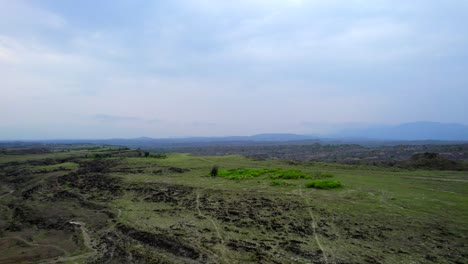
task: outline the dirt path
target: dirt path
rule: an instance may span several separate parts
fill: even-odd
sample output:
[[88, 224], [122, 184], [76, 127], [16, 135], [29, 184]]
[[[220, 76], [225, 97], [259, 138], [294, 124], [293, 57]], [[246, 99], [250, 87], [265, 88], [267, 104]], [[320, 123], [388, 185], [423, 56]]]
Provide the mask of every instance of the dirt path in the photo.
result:
[[95, 254], [92, 251], [91, 253], [87, 253], [75, 256], [67, 257], [60, 257], [55, 259], [47, 260], [39, 262], [39, 264], [45, 264], [62, 263], [74, 261], [85, 258], [90, 257]]
[[73, 225], [77, 225], [81, 229], [83, 238], [84, 244], [88, 249], [92, 251], [93, 252], [90, 252], [79, 255], [67, 257], [60, 257], [55, 259], [42, 261], [41, 263], [47, 264], [58, 263], [73, 261], [85, 258], [90, 257], [97, 254], [97, 250], [93, 247], [93, 244], [84, 223], [71, 221], [69, 223]]
[[3, 198], [5, 196], [10, 195], [14, 193], [14, 190], [10, 187], [7, 185], [3, 185], [0, 187], [6, 191], [7, 192], [1, 195], [0, 194], [0, 198]]
[[[80, 255], [68, 257], [60, 257], [56, 259], [52, 260], [48, 260], [42, 263], [52, 264], [53, 263], [60, 263], [69, 261], [73, 261], [85, 258], [90, 257], [97, 254], [98, 252], [94, 247], [92, 241], [92, 240], [86, 228], [84, 223], [76, 221], [69, 221], [70, 224], [78, 226], [82, 232], [82, 236], [83, 238], [84, 244], [88, 249], [92, 251], [92, 252], [85, 253]], [[116, 208], [118, 212], [117, 217], [118, 220], [120, 218], [122, 213], [121, 209]], [[113, 228], [115, 224], [114, 225], [109, 228]]]
[[6, 237], [0, 238], [0, 240], [8, 240], [12, 239], [20, 241], [28, 245], [28, 246], [39, 247], [47, 247], [55, 249], [61, 252], [65, 255], [69, 255], [70, 253], [62, 248], [58, 246], [50, 244], [39, 244], [30, 242], [20, 237], [16, 236], [12, 237]]
[[432, 177], [414, 176], [401, 176], [404, 178], [416, 179], [425, 180], [443, 181], [450, 182], [461, 182], [465, 183], [468, 182], [468, 180], [462, 179], [456, 179], [444, 178]]
[[427, 190], [441, 192], [449, 193], [453, 194], [457, 194], [459, 195], [463, 193], [461, 193], [450, 191], [443, 190], [430, 188], [420, 187], [414, 187], [414, 188]]
[[[55, 257], [52, 259], [41, 260], [37, 263], [49, 264], [56, 263], [61, 263], [65, 262], [78, 260], [84, 258], [97, 254], [97, 250], [94, 249], [92, 245], [91, 240], [87, 231], [83, 224], [78, 222], [69, 222], [70, 224], [79, 225], [82, 232], [84, 243], [87, 248], [93, 251], [93, 252], [83, 254], [75, 256], [70, 256], [70, 252], [69, 252], [62, 248], [56, 245], [50, 244], [39, 244], [30, 242], [20, 237], [15, 236], [13, 237], [6, 237], [0, 238], [0, 240], [13, 239], [20, 241], [30, 246], [37, 247], [47, 247], [55, 249], [63, 253], [65, 256]], [[8, 193], [1, 195], [0, 198], [4, 197], [4, 196], [12, 194], [14, 190], [9, 189]], [[119, 209], [119, 215], [121, 213]]]
[[[11, 189], [7, 187], [8, 188], [6, 188], [2, 186], [3, 188], [8, 190], [7, 193], [5, 193], [1, 195], [0, 194], [0, 199], [8, 195], [10, 195], [14, 193], [14, 190]], [[6, 208], [4, 209], [7, 210], [7, 211], [11, 209], [9, 208], [8, 207], [4, 205], [0, 205], [0, 207]]]
[[4, 198], [3, 197], [11, 194], [15, 191], [11, 190], [10, 191], [4, 194], [0, 195], [0, 198]]
[[325, 263], [330, 263], [327, 256], [326, 252], [318, 236], [317, 231], [317, 223], [315, 215], [314, 215], [310, 209], [310, 204], [308, 198], [303, 195], [301, 187], [299, 190], [299, 194], [304, 200], [307, 206], [307, 210], [312, 221], [311, 224], [314, 237], [316, 243], [319, 248], [322, 252]]
[[71, 221], [69, 223], [73, 225], [77, 225], [81, 229], [84, 243], [85, 246], [96, 253], [97, 253], [97, 250], [95, 249], [91, 239], [86, 228], [84, 223]]
[[217, 235], [221, 242], [222, 248], [222, 253], [221, 251], [222, 256], [221, 256], [224, 261], [224, 263], [229, 263], [229, 261], [227, 261], [226, 254], [226, 249], [225, 242], [223, 238], [220, 233], [218, 225], [216, 224], [214, 220], [209, 217], [205, 215], [201, 212], [200, 207], [199, 197], [200, 195], [198, 191], [197, 190], [196, 197], [196, 208], [198, 212], [199, 216], [200, 216], [210, 221], [212, 224], [217, 234]]

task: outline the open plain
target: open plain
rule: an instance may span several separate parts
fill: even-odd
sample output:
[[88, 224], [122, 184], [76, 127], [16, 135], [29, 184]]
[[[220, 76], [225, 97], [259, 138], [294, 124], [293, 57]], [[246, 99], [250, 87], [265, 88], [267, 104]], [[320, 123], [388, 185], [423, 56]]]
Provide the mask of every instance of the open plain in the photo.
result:
[[[0, 263], [293, 263], [467, 263], [468, 215], [468, 176], [466, 171], [415, 170], [370, 166], [312, 162], [292, 162], [276, 160], [257, 161], [241, 156], [198, 156], [190, 154], [165, 154], [145, 153], [140, 150], [105, 146], [71, 145], [46, 147], [42, 149], [5, 149], [0, 157], [0, 252]], [[323, 189], [311, 188], [310, 181], [331, 181], [341, 183], [337, 188]], [[209, 173], [215, 165], [219, 168], [218, 174]]]

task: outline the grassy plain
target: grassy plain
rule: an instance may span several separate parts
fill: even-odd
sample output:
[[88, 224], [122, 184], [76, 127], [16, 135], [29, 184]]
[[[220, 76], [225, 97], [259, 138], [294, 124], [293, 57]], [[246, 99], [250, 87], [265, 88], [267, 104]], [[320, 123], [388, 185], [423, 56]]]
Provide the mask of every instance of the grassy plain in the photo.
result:
[[[0, 250], [7, 253], [0, 256], [0, 264], [32, 261], [59, 262], [122, 263], [126, 262], [223, 263], [468, 263], [467, 249], [468, 229], [468, 177], [467, 172], [410, 170], [316, 162], [291, 162], [275, 160], [255, 161], [242, 156], [198, 156], [187, 154], [168, 154], [166, 158], [141, 157], [137, 151], [124, 151], [113, 147], [95, 150], [78, 149], [67, 152], [0, 156], [1, 179], [0, 204], [2, 211], [0, 218]], [[323, 190], [306, 187], [311, 180], [338, 181], [343, 185], [339, 188]], [[221, 170], [218, 177], [208, 175], [215, 164]]]

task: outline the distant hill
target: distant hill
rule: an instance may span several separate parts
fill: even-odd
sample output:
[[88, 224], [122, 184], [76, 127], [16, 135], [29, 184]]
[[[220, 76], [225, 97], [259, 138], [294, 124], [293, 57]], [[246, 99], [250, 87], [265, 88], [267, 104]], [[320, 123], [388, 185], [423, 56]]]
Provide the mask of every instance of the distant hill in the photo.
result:
[[315, 136], [304, 135], [290, 134], [277, 134], [271, 133], [273, 134], [260, 134], [248, 137], [243, 137], [245, 138], [254, 141], [289, 141], [306, 140], [317, 139], [317, 137]]
[[301, 135], [296, 134], [278, 133], [271, 133], [267, 134], [259, 134], [251, 136], [238, 136], [216, 137], [198, 137], [176, 138], [172, 138], [160, 139], [144, 137], [136, 138], [131, 140], [139, 141], [173, 143], [196, 142], [231, 142], [244, 141], [265, 142], [292, 141], [317, 139], [317, 136]]
[[348, 130], [343, 131], [333, 136], [336, 138], [355, 138], [377, 140], [463, 140], [468, 140], [468, 126], [451, 123], [425, 122], [413, 122], [411, 123], [407, 123], [395, 126], [388, 126], [372, 127], [364, 129]]
[[392, 126], [375, 126], [363, 129], [348, 129], [335, 134], [315, 135], [304, 135], [285, 133], [276, 133], [260, 134], [249, 136], [203, 137], [167, 138], [152, 138], [148, 137], [130, 138], [96, 139], [85, 140], [81, 139], [71, 140], [36, 140], [36, 142], [55, 143], [88, 143], [118, 145], [133, 147], [172, 147], [189, 146], [193, 147], [200, 146], [226, 146], [259, 145], [307, 145], [319, 143], [326, 144], [357, 144], [370, 146], [377, 145], [401, 145], [408, 144], [412, 145], [433, 144], [456, 144], [461, 142], [468, 141], [468, 126], [457, 124], [429, 122], [415, 122]]
[[272, 134], [259, 134], [251, 136], [238, 136], [216, 137], [197, 137], [175, 138], [153, 138], [143, 137], [131, 139], [119, 139], [97, 140], [98, 143], [102, 143], [111, 144], [131, 146], [133, 147], [138, 146], [145, 146], [149, 144], [165, 147], [184, 146], [196, 146], [219, 145], [268, 145], [304, 142], [308, 144], [319, 143], [320, 141], [317, 136], [290, 134], [270, 133]]

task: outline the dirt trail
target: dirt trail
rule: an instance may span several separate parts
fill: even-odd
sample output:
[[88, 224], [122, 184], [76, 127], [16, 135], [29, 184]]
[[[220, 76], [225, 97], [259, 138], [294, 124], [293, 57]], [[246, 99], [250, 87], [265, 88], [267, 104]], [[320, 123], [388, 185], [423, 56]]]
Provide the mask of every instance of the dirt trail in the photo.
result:
[[[0, 194], [0, 199], [8, 195], [10, 195], [14, 193], [14, 190], [7, 188], [6, 189], [5, 187], [3, 188], [8, 190], [7, 193], [5, 193], [1, 195]], [[11, 209], [9, 208], [8, 207], [4, 205], [0, 205], [2, 207], [6, 209], [7, 211]]]
[[[311, 224], [314, 237], [315, 240], [317, 245], [322, 252], [325, 263], [330, 263], [327, 256], [326, 252], [318, 236], [317, 231], [317, 223], [316, 218], [310, 209], [310, 204], [308, 198], [303, 195], [301, 187], [299, 190], [299, 194], [304, 200], [307, 206], [307, 209], [310, 217], [312, 221]], [[334, 262], [335, 261], [331, 262], [334, 263]]]
[[92, 252], [88, 253], [87, 253], [75, 256], [67, 257], [60, 257], [55, 259], [40, 261], [42, 262], [37, 262], [40, 264], [45, 264], [62, 263], [74, 261], [85, 258], [90, 257], [95, 254]]
[[83, 238], [84, 244], [87, 248], [93, 251], [94, 252], [90, 252], [75, 256], [65, 257], [60, 257], [55, 259], [47, 260], [40, 262], [45, 264], [60, 263], [78, 260], [79, 259], [90, 257], [97, 254], [97, 250], [93, 247], [92, 241], [85, 227], [85, 223], [70, 221], [69, 223], [73, 225], [77, 225], [81, 229]]
[[450, 182], [461, 182], [463, 183], [468, 182], [468, 180], [464, 179], [457, 179], [443, 178], [431, 177], [413, 176], [401, 176], [404, 178], [416, 179], [425, 180], [443, 181]]
[[436, 189], [432, 188], [418, 187], [414, 187], [414, 188], [427, 190], [441, 192], [449, 193], [453, 194], [457, 194], [458, 195], [463, 193], [461, 193], [451, 191]]
[[12, 239], [20, 241], [30, 246], [37, 247], [47, 247], [55, 249], [62, 252], [63, 254], [67, 255], [71, 254], [69, 252], [58, 246], [50, 244], [39, 244], [30, 242], [20, 237], [15, 236], [13, 237], [6, 237], [0, 238], [0, 240], [8, 240]]
[[210, 221], [215, 229], [216, 232], [219, 239], [220, 239], [222, 247], [222, 253], [221, 251], [222, 256], [221, 256], [224, 261], [224, 263], [229, 263], [229, 261], [227, 261], [226, 254], [226, 249], [225, 242], [219, 230], [219, 228], [213, 219], [205, 215], [201, 212], [200, 207], [199, 197], [200, 195], [198, 191], [197, 190], [196, 197], [196, 208], [198, 212], [199, 216], [200, 216]]
[[4, 194], [0, 195], [0, 198], [4, 198], [3, 197], [11, 194], [15, 191], [12, 190]]
[[85, 246], [96, 253], [97, 253], [97, 251], [94, 247], [91, 239], [86, 228], [84, 223], [80, 222], [78, 222], [70, 221], [69, 223], [73, 225], [77, 225], [81, 229], [84, 243]]
[[[89, 235], [84, 223], [76, 221], [69, 221], [70, 224], [78, 226], [82, 232], [82, 238], [83, 236], [84, 245], [93, 252], [91, 252], [69, 257], [60, 257], [56, 259], [43, 261], [42, 263], [52, 264], [53, 263], [61, 263], [69, 261], [73, 261], [93, 256], [94, 255], [98, 254], [98, 250], [94, 248], [91, 237]], [[115, 208], [118, 210], [117, 219], [119, 219], [120, 218], [122, 213], [121, 209]], [[109, 227], [112, 228], [113, 226]]]
[[0, 187], [6, 191], [7, 192], [1, 195], [0, 194], [0, 198], [3, 198], [5, 196], [10, 195], [14, 193], [14, 190], [10, 187], [8, 185], [4, 185]]

